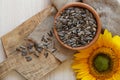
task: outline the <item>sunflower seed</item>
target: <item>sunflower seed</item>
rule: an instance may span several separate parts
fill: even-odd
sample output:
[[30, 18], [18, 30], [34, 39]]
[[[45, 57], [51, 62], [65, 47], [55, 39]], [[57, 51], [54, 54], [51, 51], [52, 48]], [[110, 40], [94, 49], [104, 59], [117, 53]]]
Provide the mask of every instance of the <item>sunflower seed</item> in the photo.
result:
[[27, 46], [28, 49], [32, 49], [34, 45], [33, 43], [29, 43]]
[[39, 56], [39, 54], [35, 52], [34, 55], [34, 56], [38, 58]]
[[86, 36], [86, 40], [90, 41], [90, 40], [94, 39], [88, 36], [87, 38]]
[[27, 50], [22, 50], [21, 53], [22, 56], [26, 56], [27, 54]]
[[41, 53], [43, 49], [44, 48], [40, 47], [36, 49], [39, 53]]
[[28, 49], [29, 54], [35, 53], [34, 52], [34, 50], [32, 49]]
[[45, 38], [44, 34], [41, 39], [41, 41], [46, 42], [48, 42]]
[[17, 48], [16, 47], [16, 51], [21, 51], [23, 49]]
[[53, 37], [53, 34], [51, 30], [49, 30], [51, 31], [47, 33], [49, 37]]
[[96, 28], [93, 28], [93, 31], [96, 32]]
[[20, 48], [22, 49], [26, 49], [26, 47], [21, 45]]
[[46, 59], [48, 56], [48, 52], [45, 52], [44, 55]]
[[35, 48], [41, 48], [42, 46], [42, 44], [35, 43], [34, 47], [35, 45]]
[[26, 58], [25, 56], [26, 61], [28, 62], [32, 60], [32, 57], [31, 56], [27, 56]]
[[50, 51], [53, 53], [57, 51], [57, 50], [58, 49], [54, 48]]
[[78, 36], [84, 35], [84, 31], [82, 31], [78, 33]]
[[49, 36], [47, 39], [48, 41], [52, 41], [52, 40]]

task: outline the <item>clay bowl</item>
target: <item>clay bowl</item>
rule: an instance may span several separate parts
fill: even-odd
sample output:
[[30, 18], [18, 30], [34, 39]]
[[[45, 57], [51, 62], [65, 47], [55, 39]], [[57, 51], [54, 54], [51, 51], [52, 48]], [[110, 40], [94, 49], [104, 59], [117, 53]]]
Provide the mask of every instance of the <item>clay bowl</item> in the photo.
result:
[[77, 47], [73, 48], [74, 47], [68, 46], [68, 45], [63, 43], [60, 39], [56, 29], [55, 21], [54, 22], [54, 26], [55, 24], [54, 28], [54, 32], [55, 36], [60, 44], [69, 49], [74, 50], [79, 50], [84, 49], [90, 46], [95, 43], [99, 36], [101, 31], [101, 23], [100, 18], [97, 12], [90, 6], [86, 4], [78, 2], [74, 2], [70, 3], [62, 7], [58, 12], [55, 17], [55, 20], [56, 20], [57, 17], [60, 16], [61, 12], [62, 12], [66, 9], [70, 7], [79, 7], [87, 9], [91, 12], [96, 20], [97, 24], [97, 30], [95, 36], [91, 42], [84, 46]]

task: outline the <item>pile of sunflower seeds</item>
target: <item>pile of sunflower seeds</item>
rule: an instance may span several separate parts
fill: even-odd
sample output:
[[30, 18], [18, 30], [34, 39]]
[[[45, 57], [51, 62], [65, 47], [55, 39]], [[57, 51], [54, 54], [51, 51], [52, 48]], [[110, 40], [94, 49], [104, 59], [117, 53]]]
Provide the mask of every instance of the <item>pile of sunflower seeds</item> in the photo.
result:
[[74, 7], [70, 7], [66, 9], [62, 12], [61, 12], [60, 16], [57, 17], [56, 20], [55, 24], [57, 32], [58, 32], [58, 35], [60, 39], [63, 43], [69, 45], [67, 46], [75, 47], [79, 47], [84, 46], [88, 44], [92, 41], [96, 34], [97, 28], [97, 24], [96, 20], [93, 15], [89, 10], [82, 8]]
[[20, 45], [17, 49], [16, 47], [16, 51], [19, 51], [21, 54], [21, 56], [25, 57], [26, 61], [28, 62], [32, 60], [32, 56], [30, 55], [33, 55], [38, 58], [39, 58], [40, 54], [42, 53], [43, 49], [45, 50], [44, 53], [45, 58], [47, 58], [49, 55], [48, 51], [52, 53], [56, 52], [57, 50], [55, 46], [55, 43], [53, 39], [53, 30], [50, 30], [50, 31], [45, 34], [47, 35], [43, 35], [41, 39], [41, 43], [38, 43], [32, 39], [27, 38], [29, 39], [25, 39], [25, 44], [24, 45]]
[[28, 39], [25, 44], [27, 45], [22, 45], [17, 48], [16, 47], [16, 51], [19, 51], [21, 54], [21, 56], [25, 57], [26, 61], [28, 62], [32, 60], [32, 55], [31, 57], [32, 54], [36, 56], [37, 57], [39, 57], [39, 55], [42, 51], [44, 49], [37, 44], [37, 43], [30, 39]]

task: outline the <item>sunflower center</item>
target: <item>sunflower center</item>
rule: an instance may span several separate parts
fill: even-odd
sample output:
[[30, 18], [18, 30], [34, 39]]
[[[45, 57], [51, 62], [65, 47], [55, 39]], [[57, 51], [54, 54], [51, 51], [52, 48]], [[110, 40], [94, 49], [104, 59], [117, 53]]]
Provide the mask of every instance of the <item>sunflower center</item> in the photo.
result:
[[108, 55], [103, 53], [98, 53], [100, 54], [97, 54], [93, 60], [93, 65], [95, 69], [99, 72], [103, 72], [108, 71], [111, 67], [111, 59]]

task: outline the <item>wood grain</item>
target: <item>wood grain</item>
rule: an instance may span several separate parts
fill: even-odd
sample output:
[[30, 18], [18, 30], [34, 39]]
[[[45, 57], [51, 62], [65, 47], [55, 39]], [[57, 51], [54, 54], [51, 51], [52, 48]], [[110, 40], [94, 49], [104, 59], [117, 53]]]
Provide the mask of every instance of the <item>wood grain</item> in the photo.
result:
[[15, 53], [8, 58], [3, 62], [0, 64], [0, 79], [1, 79], [10, 71], [16, 68], [18, 68], [23, 76], [27, 79], [30, 80], [38, 80], [49, 72], [56, 68], [60, 63], [52, 54], [48, 52], [49, 57], [48, 55], [47, 59], [44, 55], [45, 50], [43, 50], [42, 53], [41, 53], [39, 58], [37, 58], [33, 55], [31, 55], [32, 57], [32, 61], [27, 62], [25, 58], [20, 55], [19, 53]]

